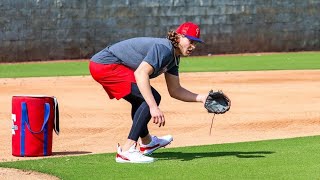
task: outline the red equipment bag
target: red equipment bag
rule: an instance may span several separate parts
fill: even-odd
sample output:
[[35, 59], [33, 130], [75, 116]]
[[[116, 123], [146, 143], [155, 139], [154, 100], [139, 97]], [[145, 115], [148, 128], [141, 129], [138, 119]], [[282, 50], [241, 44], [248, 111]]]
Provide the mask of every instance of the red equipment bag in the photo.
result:
[[56, 134], [59, 135], [59, 112], [57, 99], [55, 97], [38, 95], [26, 95], [22, 96], [12, 96], [12, 120], [13, 124], [12, 129], [12, 155], [17, 156], [47, 156], [52, 155], [52, 148], [53, 130], [55, 130]]

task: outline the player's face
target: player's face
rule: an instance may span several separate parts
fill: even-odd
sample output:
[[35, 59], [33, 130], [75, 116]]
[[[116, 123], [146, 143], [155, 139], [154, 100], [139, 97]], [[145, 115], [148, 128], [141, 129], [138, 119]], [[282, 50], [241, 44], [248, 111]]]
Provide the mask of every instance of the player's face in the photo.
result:
[[187, 56], [191, 55], [191, 54], [196, 47], [197, 43], [196, 41], [191, 40], [184, 36], [182, 36], [180, 37], [179, 48], [182, 56]]

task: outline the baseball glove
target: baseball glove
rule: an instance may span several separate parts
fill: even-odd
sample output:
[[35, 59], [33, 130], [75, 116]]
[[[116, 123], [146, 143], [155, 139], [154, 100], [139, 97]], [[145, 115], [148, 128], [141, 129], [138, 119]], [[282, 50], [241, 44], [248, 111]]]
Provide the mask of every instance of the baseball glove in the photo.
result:
[[214, 93], [212, 89], [209, 93], [204, 105], [204, 106], [208, 111], [210, 113], [218, 114], [222, 114], [226, 112], [230, 109], [231, 103], [230, 99], [220, 90], [215, 92]]

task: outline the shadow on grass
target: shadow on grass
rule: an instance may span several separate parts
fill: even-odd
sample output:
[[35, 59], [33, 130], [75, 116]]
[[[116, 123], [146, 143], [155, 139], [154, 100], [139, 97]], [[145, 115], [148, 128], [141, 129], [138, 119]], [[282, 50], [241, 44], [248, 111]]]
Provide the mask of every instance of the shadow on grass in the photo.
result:
[[247, 152], [236, 151], [232, 152], [214, 152], [198, 153], [194, 153], [174, 152], [165, 152], [155, 153], [151, 156], [159, 159], [168, 160], [175, 159], [179, 159], [183, 161], [188, 161], [199, 158], [212, 157], [213, 157], [234, 156], [240, 158], [263, 158], [268, 154], [272, 154], [276, 152], [268, 151], [259, 151]]

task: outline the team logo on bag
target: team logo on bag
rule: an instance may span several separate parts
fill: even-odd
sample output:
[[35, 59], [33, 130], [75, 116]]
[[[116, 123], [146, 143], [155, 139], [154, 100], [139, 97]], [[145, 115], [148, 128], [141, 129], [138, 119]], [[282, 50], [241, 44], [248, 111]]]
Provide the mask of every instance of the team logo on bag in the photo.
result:
[[12, 135], [15, 135], [15, 131], [18, 130], [18, 126], [14, 124], [16, 121], [16, 114], [12, 114], [11, 118], [12, 120]]

